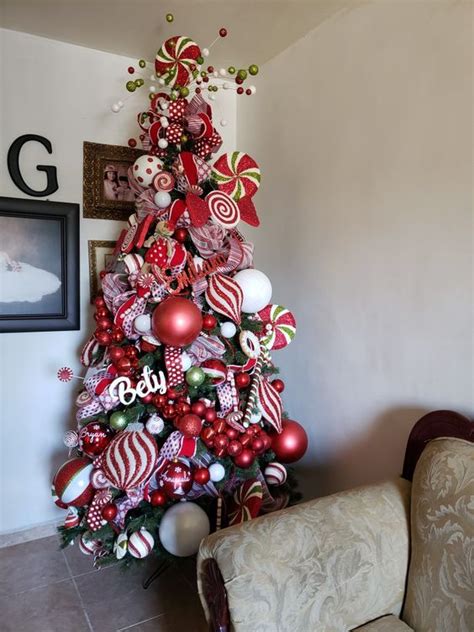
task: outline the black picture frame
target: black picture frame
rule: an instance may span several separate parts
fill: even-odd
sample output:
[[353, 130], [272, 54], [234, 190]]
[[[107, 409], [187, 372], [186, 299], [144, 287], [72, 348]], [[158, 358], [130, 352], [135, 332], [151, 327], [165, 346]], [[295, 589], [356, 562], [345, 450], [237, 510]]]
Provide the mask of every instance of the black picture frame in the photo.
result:
[[[10, 298], [4, 299], [0, 292], [0, 333], [54, 331], [78, 330], [80, 326], [79, 267], [79, 204], [0, 197], [0, 218], [8, 218], [16, 220], [26, 220], [23, 228], [19, 222], [4, 222], [3, 243], [9, 244], [18, 253], [19, 242], [24, 243], [22, 252], [28, 252], [28, 240], [34, 238], [35, 251], [41, 251], [41, 237], [38, 233], [31, 235], [31, 227], [39, 225], [28, 220], [51, 222], [44, 227], [51, 228], [50, 235], [45, 232], [43, 248], [47, 251], [52, 242], [54, 247], [47, 252], [58, 271], [55, 279], [60, 281], [60, 287], [53, 293], [49, 294], [54, 297], [54, 308], [42, 307], [44, 297], [31, 303], [31, 311], [26, 312], [25, 298], [14, 301]], [[21, 271], [36, 274], [45, 273], [52, 276], [51, 271], [34, 268], [28, 260], [22, 267], [21, 262], [13, 261], [4, 250], [0, 263], [3, 273], [10, 273], [14, 267], [19, 267]], [[12, 308], [8, 309], [9, 303], [23, 306], [17, 313], [12, 313]]]

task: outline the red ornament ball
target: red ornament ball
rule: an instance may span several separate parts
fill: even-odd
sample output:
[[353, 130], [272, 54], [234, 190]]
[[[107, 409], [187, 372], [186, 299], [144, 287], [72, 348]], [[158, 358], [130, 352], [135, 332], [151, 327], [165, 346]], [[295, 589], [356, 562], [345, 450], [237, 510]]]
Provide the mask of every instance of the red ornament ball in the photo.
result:
[[178, 461], [170, 464], [160, 478], [160, 484], [166, 494], [169, 498], [178, 499], [184, 498], [191, 488], [192, 487], [193, 479], [190, 467], [184, 463]]
[[97, 422], [91, 422], [81, 429], [79, 433], [79, 449], [85, 454], [90, 457], [95, 457], [101, 454], [110, 442], [114, 434], [114, 432], [111, 427], [103, 423]]
[[238, 438], [240, 433], [239, 432], [239, 431], [234, 428], [230, 426], [227, 426], [225, 430], [226, 435], [228, 436], [230, 440], [234, 440]]
[[191, 406], [191, 410], [193, 414], [197, 415], [202, 418], [204, 416], [207, 407], [203, 401], [199, 400], [200, 401], [194, 402]]
[[197, 468], [194, 472], [194, 480], [197, 484], [202, 485], [204, 485], [208, 483], [210, 479], [210, 474], [208, 468], [202, 467], [201, 468]]
[[113, 342], [118, 343], [122, 342], [125, 336], [123, 330], [120, 328], [113, 328], [112, 331], [111, 335], [112, 339]]
[[234, 439], [229, 442], [229, 444], [227, 447], [227, 452], [229, 456], [234, 457], [238, 456], [243, 451], [243, 447], [240, 442]]
[[237, 90], [237, 95], [238, 93], [240, 95], [244, 93], [244, 89], [241, 87], [240, 86]]
[[149, 393], [144, 396], [140, 398], [141, 402], [145, 404], [151, 404], [154, 396], [153, 393]]
[[169, 387], [166, 392], [166, 395], [169, 400], [176, 400], [179, 396], [179, 394], [177, 390], [171, 387]]
[[181, 416], [188, 415], [191, 411], [191, 407], [187, 402], [183, 401], [178, 401], [176, 405], [176, 411], [178, 415], [183, 415]]
[[113, 324], [113, 323], [111, 319], [106, 317], [102, 317], [97, 320], [97, 328], [101, 330], [107, 330], [112, 328]]
[[214, 429], [216, 433], [223, 433], [226, 431], [227, 427], [227, 422], [223, 419], [216, 419], [213, 424], [213, 429]]
[[217, 324], [217, 320], [214, 315], [210, 314], [205, 314], [203, 317], [203, 325], [202, 325], [204, 330], [209, 331], [215, 328]]
[[226, 449], [229, 443], [229, 439], [227, 435], [225, 434], [219, 433], [221, 434], [217, 434], [214, 438], [214, 447], [218, 450], [222, 450]]
[[183, 297], [171, 296], [161, 302], [155, 309], [152, 315], [152, 330], [154, 335], [162, 342], [167, 345], [181, 347], [191, 344], [198, 336], [202, 328], [202, 314], [198, 307], [191, 301]]
[[204, 418], [206, 422], [211, 423], [212, 423], [216, 420], [217, 416], [217, 414], [214, 408], [207, 408], [204, 414]]
[[200, 417], [196, 415], [191, 413], [192, 414], [186, 414], [180, 418], [177, 425], [178, 429], [182, 432], [182, 434], [188, 437], [199, 437], [202, 427], [202, 421]]
[[166, 504], [167, 500], [166, 494], [161, 490], [154, 490], [150, 495], [150, 502], [152, 506], [162, 506]]
[[244, 448], [241, 453], [234, 457], [234, 462], [236, 466], [240, 468], [245, 469], [249, 468], [253, 464], [255, 457], [254, 453], [249, 448]]
[[103, 330], [99, 330], [95, 332], [95, 337], [98, 343], [102, 346], [109, 346], [112, 342], [112, 338], [110, 334], [106, 331]]
[[111, 360], [114, 364], [121, 358], [124, 357], [125, 353], [122, 347], [116, 346], [115, 345], [109, 347], [109, 356]]
[[248, 387], [251, 381], [251, 380], [250, 376], [246, 373], [244, 372], [240, 372], [242, 373], [237, 373], [235, 376], [235, 384], [238, 389], [242, 389]]
[[102, 509], [101, 514], [104, 519], [108, 521], [112, 521], [116, 516], [118, 512], [118, 510], [117, 506], [113, 503], [107, 503]]
[[175, 230], [173, 234], [173, 238], [180, 243], [184, 243], [186, 240], [188, 236], [188, 231], [185, 227], [180, 227]]
[[132, 138], [131, 137], [128, 141], [128, 143], [129, 147], [134, 148], [136, 147], [137, 143], [136, 139]]
[[162, 413], [164, 418], [167, 419], [173, 419], [176, 415], [176, 409], [174, 405], [172, 404], [166, 404], [162, 409]]
[[225, 27], [221, 27], [219, 31], [219, 36], [223, 38], [227, 36], [227, 29]]
[[275, 389], [278, 393], [282, 393], [284, 391], [285, 387], [285, 383], [280, 379], [275, 379], [271, 381], [271, 384]]
[[94, 304], [97, 308], [106, 306], [105, 300], [104, 299], [102, 295], [98, 295], [94, 300]]
[[116, 365], [119, 371], [128, 371], [131, 369], [132, 365], [130, 358], [127, 356], [123, 356], [117, 360]]
[[305, 454], [308, 444], [308, 438], [305, 430], [298, 422], [291, 420], [282, 420], [282, 432], [279, 434], [271, 434], [271, 447], [275, 454], [277, 459], [283, 463], [291, 463], [297, 461]]

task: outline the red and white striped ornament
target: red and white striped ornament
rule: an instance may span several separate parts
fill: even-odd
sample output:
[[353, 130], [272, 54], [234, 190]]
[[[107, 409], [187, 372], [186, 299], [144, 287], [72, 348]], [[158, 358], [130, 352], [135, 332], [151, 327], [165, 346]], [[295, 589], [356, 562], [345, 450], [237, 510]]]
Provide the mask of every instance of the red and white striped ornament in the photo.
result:
[[281, 485], [286, 482], [287, 476], [287, 471], [285, 467], [281, 464], [277, 462], [271, 462], [264, 468], [264, 476], [267, 484], [273, 486], [277, 486]]
[[233, 320], [236, 324], [240, 324], [241, 320], [241, 310], [243, 298], [243, 293], [239, 284], [231, 278], [219, 273], [215, 273], [210, 276], [208, 280], [208, 286], [205, 293], [207, 301], [211, 308]]
[[153, 181], [153, 186], [156, 191], [160, 191], [169, 192], [173, 190], [175, 186], [175, 180], [174, 176], [170, 173], [165, 171], [160, 171], [155, 177]]
[[128, 540], [128, 551], [133, 557], [141, 559], [147, 557], [153, 549], [154, 543], [154, 539], [151, 533], [143, 527], [139, 530], [131, 534]]
[[101, 466], [107, 479], [118, 489], [125, 490], [131, 490], [146, 482], [153, 471], [158, 457], [158, 447], [152, 435], [140, 426], [140, 430], [130, 426], [124, 431], [118, 434], [107, 447], [102, 455]]
[[53, 482], [55, 491], [60, 501], [66, 505], [79, 506], [83, 506], [89, 503], [92, 498], [94, 490], [90, 482], [90, 477], [93, 467], [92, 463], [89, 459], [77, 457], [69, 460], [60, 467], [55, 476]]
[[232, 229], [240, 222], [240, 212], [237, 204], [232, 197], [221, 191], [212, 191], [205, 198], [213, 221], [227, 229]]
[[197, 70], [197, 60], [201, 54], [199, 46], [192, 40], [188, 37], [182, 36], [176, 36], [168, 39], [164, 42], [156, 54], [155, 63], [155, 67], [156, 73], [164, 78], [166, 84], [170, 87], [178, 86], [182, 87], [187, 85]]
[[92, 555], [101, 548], [102, 545], [101, 542], [92, 538], [90, 532], [84, 532], [80, 537], [78, 541], [79, 549], [83, 554], [88, 555]]
[[74, 528], [79, 525], [80, 521], [78, 510], [74, 507], [70, 507], [64, 521], [64, 528], [69, 529]]
[[258, 397], [259, 403], [262, 411], [262, 415], [272, 426], [280, 434], [282, 430], [282, 425], [281, 421], [282, 415], [282, 402], [279, 394], [267, 379], [261, 379], [259, 384]]

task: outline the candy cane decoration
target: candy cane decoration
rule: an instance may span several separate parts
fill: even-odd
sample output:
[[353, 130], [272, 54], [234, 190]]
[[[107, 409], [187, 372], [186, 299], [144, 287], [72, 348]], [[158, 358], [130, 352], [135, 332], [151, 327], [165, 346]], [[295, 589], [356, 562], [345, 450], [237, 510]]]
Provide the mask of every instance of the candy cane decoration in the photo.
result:
[[244, 427], [248, 427], [252, 415], [258, 399], [258, 395], [260, 379], [263, 367], [269, 356], [268, 350], [262, 346], [262, 350], [255, 366], [248, 398], [242, 423]]

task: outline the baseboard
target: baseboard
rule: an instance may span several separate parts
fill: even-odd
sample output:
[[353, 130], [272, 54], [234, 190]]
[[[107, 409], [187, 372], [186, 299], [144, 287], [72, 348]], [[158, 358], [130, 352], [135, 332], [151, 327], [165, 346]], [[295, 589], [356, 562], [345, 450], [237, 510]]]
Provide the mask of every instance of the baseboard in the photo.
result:
[[29, 528], [8, 533], [0, 534], [0, 548], [4, 548], [10, 546], [39, 539], [57, 534], [57, 528], [60, 523], [57, 519]]

